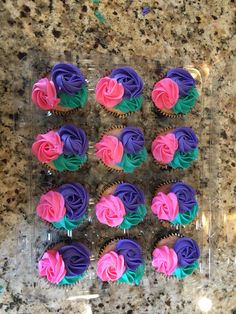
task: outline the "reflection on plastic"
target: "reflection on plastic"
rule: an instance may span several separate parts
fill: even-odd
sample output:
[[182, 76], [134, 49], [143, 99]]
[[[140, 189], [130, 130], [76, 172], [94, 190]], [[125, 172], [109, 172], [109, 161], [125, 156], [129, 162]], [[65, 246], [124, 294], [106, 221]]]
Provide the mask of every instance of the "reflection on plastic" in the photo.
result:
[[198, 303], [199, 308], [202, 312], [206, 312], [206, 313], [210, 311], [212, 308], [212, 303], [211, 299], [210, 299], [206, 297], [202, 297], [199, 299], [197, 305]]
[[72, 296], [68, 297], [67, 300], [72, 301], [78, 300], [80, 299], [84, 299], [88, 300], [98, 298], [99, 296], [99, 294], [84, 294], [86, 295], [82, 295]]

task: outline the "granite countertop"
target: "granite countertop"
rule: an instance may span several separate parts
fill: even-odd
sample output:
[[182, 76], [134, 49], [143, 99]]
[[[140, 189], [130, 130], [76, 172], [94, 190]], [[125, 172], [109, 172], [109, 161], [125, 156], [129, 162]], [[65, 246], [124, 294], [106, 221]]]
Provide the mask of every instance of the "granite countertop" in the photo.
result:
[[[235, 50], [233, 15], [235, 1], [186, 1], [180, 0], [160, 1], [104, 1], [52, 0], [16, 1], [4, 0], [0, 8], [1, 26], [0, 82], [1, 100], [1, 143], [0, 160], [2, 177], [1, 181], [0, 274], [0, 284], [5, 288], [0, 297], [0, 313], [68, 313], [72, 311], [79, 313], [149, 314], [160, 313], [200, 313], [197, 303], [199, 296], [206, 297], [212, 300], [212, 309], [209, 313], [236, 313], [235, 279], [235, 254], [232, 247], [236, 240], [234, 199], [236, 195], [235, 176], [235, 159], [234, 142], [236, 138], [235, 129], [231, 126], [236, 124], [233, 87], [235, 79], [235, 60], [233, 54]], [[60, 292], [54, 292], [50, 298], [37, 289], [37, 282], [31, 269], [32, 258], [26, 254], [25, 247], [34, 246], [40, 228], [42, 236], [44, 231], [42, 226], [35, 226], [32, 222], [32, 204], [29, 204], [29, 141], [32, 137], [32, 130], [26, 114], [29, 104], [29, 89], [30, 77], [34, 71], [35, 59], [48, 60], [50, 65], [56, 59], [77, 61], [81, 55], [97, 60], [98, 56], [111, 56], [127, 62], [134, 56], [155, 60], [157, 65], [167, 67], [169, 60], [186, 64], [198, 64], [205, 69], [208, 79], [204, 88], [204, 119], [198, 127], [203, 129], [202, 138], [208, 148], [211, 141], [209, 156], [212, 181], [207, 180], [209, 169], [202, 169], [204, 179], [200, 183], [199, 191], [202, 196], [206, 190], [215, 190], [212, 200], [210, 230], [210, 237], [205, 239], [206, 243], [210, 243], [211, 251], [210, 277], [203, 274], [199, 280], [193, 278], [182, 282], [168, 282], [163, 279], [147, 281], [140, 287], [114, 286], [102, 287], [99, 298], [89, 300], [65, 300]], [[42, 171], [37, 174], [41, 184], [47, 179]], [[142, 15], [143, 6], [148, 6], [151, 10], [146, 16]], [[97, 19], [94, 13], [103, 15], [105, 20]], [[196, 169], [190, 172], [194, 181]], [[204, 133], [204, 128], [208, 128], [209, 133]]]

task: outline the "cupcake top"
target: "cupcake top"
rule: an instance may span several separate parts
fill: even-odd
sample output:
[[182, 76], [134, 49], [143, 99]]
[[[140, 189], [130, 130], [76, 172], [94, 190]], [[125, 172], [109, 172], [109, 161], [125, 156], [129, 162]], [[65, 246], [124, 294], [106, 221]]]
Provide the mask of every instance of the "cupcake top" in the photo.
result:
[[193, 187], [185, 183], [181, 182], [174, 182], [176, 183], [163, 184], [158, 188], [152, 201], [152, 205], [151, 207], [153, 214], [157, 216], [157, 218], [163, 221], [167, 221], [173, 225], [187, 225], [194, 220], [197, 214], [198, 210], [198, 203], [196, 199], [196, 192]]
[[115, 183], [106, 188], [103, 192], [99, 200], [96, 205], [96, 215], [99, 221], [103, 224], [107, 225], [111, 227], [118, 227], [122, 229], [128, 229], [138, 224], [143, 221], [147, 211], [145, 204], [145, 199], [143, 191], [136, 186], [136, 185], [125, 182], [120, 183]]
[[44, 134], [37, 135], [36, 139], [32, 146], [32, 152], [38, 159], [41, 163], [49, 165], [51, 168], [60, 172], [65, 170], [72, 171], [76, 171], [87, 161], [88, 140], [86, 135], [84, 131], [80, 128], [67, 124], [69, 125], [64, 125], [58, 130], [52, 130]]
[[175, 234], [171, 234], [165, 238], [158, 241], [154, 250], [152, 253], [152, 266], [155, 268], [156, 272], [162, 273], [167, 276], [175, 276], [179, 278], [179, 279], [183, 279], [187, 276], [192, 274], [199, 266], [199, 262], [198, 260], [200, 256], [200, 250], [197, 242], [190, 238], [186, 237], [181, 237]]
[[46, 251], [41, 258], [38, 263], [38, 269], [40, 277], [45, 277], [49, 283], [54, 284], [58, 286], [66, 285], [70, 285], [74, 284], [83, 279], [84, 276], [90, 264], [90, 256], [91, 254], [87, 247], [81, 243], [77, 242], [73, 242], [69, 244], [61, 243], [56, 244], [53, 248]]
[[100, 279], [105, 282], [112, 282], [117, 281], [121, 283], [125, 283], [134, 284], [138, 285], [143, 277], [145, 271], [145, 267], [143, 255], [141, 247], [136, 241], [129, 239], [121, 239], [119, 240], [111, 240], [109, 244], [105, 246], [100, 255], [99, 259], [97, 263], [97, 274]]
[[157, 135], [155, 139], [152, 143], [152, 153], [155, 160], [160, 164], [168, 166], [175, 169], [180, 168], [184, 169], [189, 168], [193, 161], [197, 159], [199, 153], [198, 146], [198, 139], [194, 132], [192, 128], [186, 127], [179, 127], [172, 130], [165, 131]]
[[199, 96], [199, 93], [196, 87], [196, 82], [190, 73], [186, 69], [182, 68], [173, 68], [168, 71], [165, 77], [161, 80], [155, 83], [151, 94], [152, 100], [157, 108], [162, 112], [166, 114], [185, 114], [189, 113], [196, 103]]
[[87, 215], [87, 210], [89, 202], [89, 196], [86, 190], [80, 183], [73, 182], [64, 184], [53, 190], [51, 190], [41, 196], [36, 208], [36, 212], [40, 218], [49, 223], [54, 227], [58, 229], [72, 230], [76, 228], [82, 224]]
[[32, 102], [38, 107], [43, 110], [51, 110], [55, 111], [66, 112], [78, 108], [83, 108], [87, 102], [88, 94], [88, 90], [86, 81], [83, 74], [80, 69], [76, 66], [71, 64], [63, 63], [59, 63], [54, 65], [50, 75], [41, 79], [33, 85], [32, 92]]
[[131, 173], [145, 161], [147, 157], [147, 153], [146, 149], [144, 145], [145, 144], [144, 135], [141, 129], [134, 127], [130, 126], [126, 127], [122, 126], [118, 126], [109, 130], [103, 135], [101, 139], [96, 145], [96, 156], [108, 167], [118, 171], [122, 171], [127, 173]]
[[105, 76], [98, 81], [96, 88], [96, 101], [100, 104], [107, 110], [119, 116], [125, 115], [132, 112], [136, 112], [140, 110], [143, 102], [143, 98], [142, 93], [144, 86], [144, 84], [141, 78], [135, 70], [130, 67], [126, 66], [112, 70], [109, 76]]

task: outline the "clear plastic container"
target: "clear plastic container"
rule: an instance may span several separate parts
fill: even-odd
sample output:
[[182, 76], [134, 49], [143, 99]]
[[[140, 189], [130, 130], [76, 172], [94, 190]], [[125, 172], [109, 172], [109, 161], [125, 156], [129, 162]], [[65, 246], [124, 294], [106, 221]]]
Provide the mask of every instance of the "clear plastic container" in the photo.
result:
[[[71, 56], [31, 55], [20, 65], [26, 88], [29, 92], [27, 104], [19, 104], [22, 109], [26, 108], [24, 117], [19, 124], [30, 137], [22, 138], [25, 142], [28, 155], [26, 174], [28, 181], [28, 193], [29, 201], [27, 214], [30, 222], [25, 230], [20, 230], [16, 245], [16, 253], [23, 255], [20, 263], [13, 257], [16, 268], [16, 274], [18, 281], [22, 283], [22, 292], [27, 295], [30, 302], [36, 299], [41, 301], [61, 299], [74, 300], [84, 298], [94, 298], [105, 293], [109, 286], [100, 282], [96, 276], [96, 263], [99, 250], [103, 243], [114, 236], [125, 235], [136, 238], [143, 247], [147, 270], [140, 285], [135, 289], [141, 289], [148, 294], [155, 287], [157, 294], [168, 281], [168, 289], [176, 289], [181, 283], [177, 280], [169, 280], [163, 276], [157, 275], [151, 265], [151, 254], [156, 234], [163, 229], [151, 212], [151, 199], [157, 185], [161, 182], [173, 179], [183, 180], [196, 188], [199, 205], [199, 212], [196, 220], [189, 226], [179, 228], [178, 231], [193, 238], [199, 243], [201, 251], [200, 270], [182, 281], [181, 285], [198, 289], [213, 275], [214, 235], [212, 213], [218, 201], [217, 188], [217, 152], [215, 148], [217, 137], [217, 115], [215, 107], [209, 102], [205, 103], [204, 93], [210, 95], [211, 91], [211, 78], [206, 64], [189, 64], [175, 58], [168, 60], [163, 59], [153, 60], [136, 57], [125, 60], [113, 55], [95, 55], [91, 53], [90, 57], [77, 60]], [[56, 288], [45, 285], [45, 281], [38, 277], [37, 266], [38, 259], [47, 246], [66, 235], [64, 231], [52, 231], [36, 216], [35, 208], [41, 194], [53, 186], [72, 181], [77, 181], [86, 186], [90, 195], [90, 201], [88, 221], [76, 230], [68, 232], [67, 236], [85, 243], [92, 251], [92, 263], [85, 280], [72, 288]], [[63, 117], [39, 110], [31, 102], [31, 89], [33, 84], [56, 63], [61, 61], [79, 65], [88, 80], [89, 100], [84, 110], [74, 114]], [[72, 123], [84, 129], [89, 139], [89, 158], [85, 166], [80, 171], [53, 174], [40, 164], [31, 153], [31, 145], [36, 135], [47, 130], [67, 123]], [[95, 215], [95, 204], [100, 186], [118, 180], [126, 180], [132, 183], [137, 183], [145, 192], [148, 213], [144, 222], [129, 230], [112, 229], [100, 224]], [[148, 158], [144, 165], [132, 174], [111, 173], [100, 163], [96, 160], [94, 148], [103, 131], [111, 126], [121, 124], [140, 126], [144, 131], [148, 153]], [[95, 101], [95, 87], [98, 79], [113, 68], [124, 65], [130, 65], [138, 72], [145, 82], [144, 101], [142, 111], [122, 119], [110, 115], [101, 108]], [[168, 69], [179, 66], [188, 67], [191, 71], [196, 68], [199, 72], [201, 95], [197, 105], [190, 114], [173, 119], [157, 116], [150, 96], [153, 85]], [[153, 160], [151, 153], [151, 143], [160, 129], [173, 126], [192, 126], [199, 138], [200, 156], [190, 169], [184, 170], [160, 170]], [[24, 285], [25, 280], [28, 284]]]

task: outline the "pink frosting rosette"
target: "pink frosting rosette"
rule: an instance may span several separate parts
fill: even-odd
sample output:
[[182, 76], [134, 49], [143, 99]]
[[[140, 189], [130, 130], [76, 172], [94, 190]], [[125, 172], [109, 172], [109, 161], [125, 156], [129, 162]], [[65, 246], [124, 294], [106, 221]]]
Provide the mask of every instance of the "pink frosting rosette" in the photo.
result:
[[58, 251], [52, 250], [47, 250], [49, 251], [45, 252], [42, 258], [39, 262], [38, 265], [39, 275], [43, 277], [47, 277], [47, 280], [52, 283], [57, 284], [65, 277], [66, 273], [65, 265], [61, 255], [60, 255]]
[[38, 215], [44, 220], [45, 220], [49, 222], [56, 222], [63, 218], [66, 212], [65, 203], [63, 196], [59, 193], [54, 191], [50, 191], [43, 195], [42, 195], [36, 209]]
[[117, 137], [110, 135], [104, 135], [100, 141], [95, 145], [96, 149], [96, 156], [103, 161], [104, 164], [108, 166], [113, 165], [120, 162], [122, 158], [124, 150], [121, 142]]
[[153, 255], [152, 266], [154, 266], [157, 272], [160, 272], [165, 274], [166, 275], [171, 275], [174, 271], [176, 268], [178, 263], [178, 259], [177, 255], [174, 250], [175, 249], [170, 248], [167, 246], [162, 246], [155, 249], [152, 254]]
[[100, 200], [96, 205], [96, 215], [99, 221], [103, 224], [105, 224], [111, 227], [115, 227], [121, 224], [126, 214], [125, 208], [123, 203], [120, 198], [112, 195], [105, 195], [107, 196], [102, 196]]
[[96, 101], [101, 104], [105, 107], [108, 108], [112, 108], [122, 101], [122, 100], [124, 93], [124, 88], [122, 84], [117, 82], [118, 81], [109, 77], [103, 77], [105, 78], [101, 78], [97, 84], [96, 89]]
[[32, 99], [33, 103], [37, 105], [40, 108], [44, 110], [48, 110], [55, 109], [60, 101], [60, 100], [61, 99], [57, 98], [57, 94], [55, 86], [53, 82], [47, 78], [43, 78], [33, 85], [32, 94]]
[[175, 153], [178, 148], [178, 141], [175, 136], [176, 135], [169, 133], [171, 134], [162, 135], [158, 135], [154, 141], [152, 143], [152, 153], [155, 159], [159, 162], [163, 164], [167, 164], [172, 161]]
[[63, 142], [62, 142], [58, 133], [54, 131], [49, 131], [48, 133], [44, 134], [39, 134], [36, 139], [32, 146], [32, 150], [33, 154], [37, 157], [40, 162], [45, 163], [49, 163], [53, 160], [57, 159], [59, 155], [63, 153]]
[[125, 271], [126, 269], [124, 262], [124, 258], [123, 255], [119, 255], [115, 252], [114, 251], [110, 251], [110, 252], [105, 254], [98, 260], [97, 267], [97, 274], [99, 278], [103, 281], [107, 281], [107, 282], [111, 281], [115, 281], [121, 277]]
[[164, 78], [155, 84], [153, 89], [152, 92], [152, 99], [156, 107], [160, 109], [170, 109], [177, 103], [179, 96], [179, 89], [177, 83], [176, 83], [172, 80], [168, 78]]
[[167, 220], [174, 220], [178, 213], [179, 207], [178, 200], [175, 194], [174, 193], [170, 193], [166, 194], [162, 192], [159, 192], [153, 199], [151, 208], [153, 213], [160, 219]]

